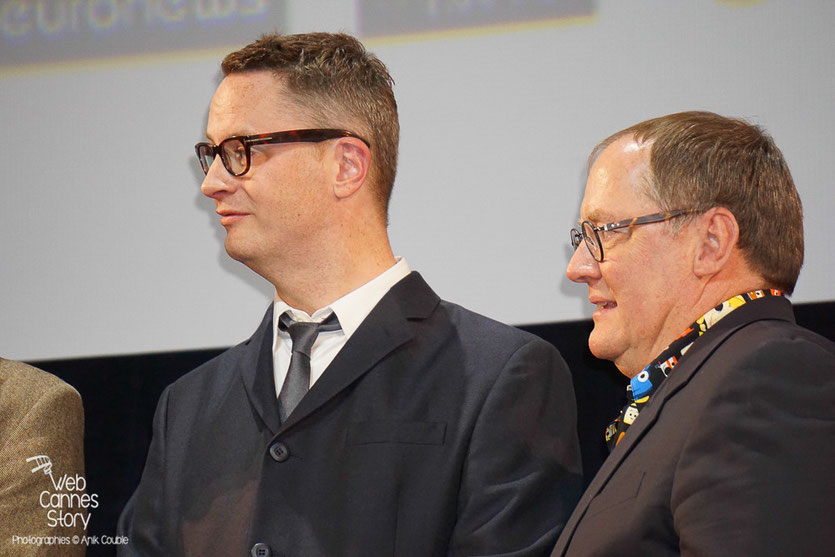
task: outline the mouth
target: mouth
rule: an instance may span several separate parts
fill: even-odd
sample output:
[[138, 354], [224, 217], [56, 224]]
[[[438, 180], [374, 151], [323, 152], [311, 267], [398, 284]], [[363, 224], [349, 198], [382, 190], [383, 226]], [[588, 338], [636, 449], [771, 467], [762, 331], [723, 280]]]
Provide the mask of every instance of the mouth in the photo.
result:
[[242, 219], [248, 214], [229, 210], [219, 210], [221, 209], [215, 211], [221, 218], [221, 224], [225, 226], [229, 225]]
[[618, 304], [616, 302], [607, 300], [599, 299], [590, 299], [590, 302], [595, 305], [597, 309], [593, 312], [593, 318], [598, 317], [603, 315], [607, 312], [616, 309]]

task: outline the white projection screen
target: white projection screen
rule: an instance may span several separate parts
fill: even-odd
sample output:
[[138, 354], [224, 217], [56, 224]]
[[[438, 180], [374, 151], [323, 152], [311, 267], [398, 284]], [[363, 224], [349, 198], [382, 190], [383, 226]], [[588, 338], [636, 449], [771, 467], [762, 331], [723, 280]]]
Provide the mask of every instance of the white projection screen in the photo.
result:
[[806, 261], [793, 300], [803, 302], [833, 300], [835, 134], [835, 3], [830, 0], [548, 0], [0, 0], [0, 155], [2, 163], [2, 218], [0, 222], [0, 356], [28, 360], [167, 351], [232, 345], [251, 335], [272, 297], [272, 286], [223, 253], [223, 232], [210, 200], [199, 194], [201, 174], [191, 146], [204, 137], [207, 105], [218, 83], [221, 57], [266, 32], [346, 31], [357, 35], [387, 64], [395, 80], [402, 128], [400, 165], [391, 208], [390, 231], [394, 249], [445, 298], [507, 323], [524, 324], [582, 319], [591, 315], [585, 288], [568, 282], [563, 273], [570, 254], [567, 231], [578, 216], [588, 151], [602, 138], [635, 122], [671, 112], [697, 109], [744, 117], [767, 128], [784, 152], [805, 205]]

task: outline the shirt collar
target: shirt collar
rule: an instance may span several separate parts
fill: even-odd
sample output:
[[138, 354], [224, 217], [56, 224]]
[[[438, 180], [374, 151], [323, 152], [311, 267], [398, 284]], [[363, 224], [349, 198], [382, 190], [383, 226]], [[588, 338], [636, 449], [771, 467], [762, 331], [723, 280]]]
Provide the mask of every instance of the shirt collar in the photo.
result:
[[408, 275], [411, 271], [405, 259], [401, 257], [396, 257], [395, 264], [370, 281], [331, 303], [317, 310], [311, 315], [290, 306], [276, 294], [274, 302], [273, 325], [274, 338], [277, 338], [277, 326], [280, 315], [286, 311], [297, 321], [309, 321], [320, 322], [332, 313], [336, 314], [346, 338], [350, 338], [367, 316], [387, 292], [397, 283]]

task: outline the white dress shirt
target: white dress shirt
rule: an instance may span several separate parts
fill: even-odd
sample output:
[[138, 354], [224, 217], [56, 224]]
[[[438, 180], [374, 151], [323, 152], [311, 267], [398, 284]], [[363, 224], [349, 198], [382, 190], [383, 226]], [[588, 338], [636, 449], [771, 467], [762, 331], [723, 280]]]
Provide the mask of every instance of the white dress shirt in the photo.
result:
[[383, 296], [397, 283], [411, 272], [405, 259], [397, 257], [394, 265], [370, 281], [328, 305], [315, 311], [312, 315], [291, 307], [276, 294], [274, 304], [273, 329], [273, 356], [276, 397], [280, 392], [290, 363], [292, 343], [289, 334], [278, 327], [279, 319], [283, 312], [288, 312], [295, 321], [306, 322], [321, 322], [332, 313], [336, 314], [341, 327], [338, 331], [321, 331], [312, 347], [310, 385], [311, 387], [322, 375], [327, 367]]

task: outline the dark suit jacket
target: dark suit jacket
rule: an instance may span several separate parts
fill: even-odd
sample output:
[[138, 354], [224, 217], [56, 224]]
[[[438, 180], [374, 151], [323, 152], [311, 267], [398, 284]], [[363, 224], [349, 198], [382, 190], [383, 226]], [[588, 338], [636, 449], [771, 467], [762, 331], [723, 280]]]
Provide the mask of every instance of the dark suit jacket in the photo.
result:
[[244, 555], [257, 543], [267, 544], [275, 556], [320, 556], [547, 555], [579, 496], [579, 453], [575, 427], [575, 405], [570, 374], [556, 350], [542, 340], [440, 300], [417, 273], [413, 273], [394, 286], [376, 306], [285, 423], [279, 424], [272, 368], [271, 308], [253, 337], [173, 383], [162, 395], [155, 417], [153, 441], [140, 485], [120, 518], [119, 532], [131, 540], [123, 555]]
[[[73, 502], [59, 509], [42, 507], [40, 496], [46, 490], [49, 495], [75, 493], [55, 488], [45, 469], [32, 471], [39, 463], [25, 459], [37, 456], [49, 457], [54, 480], [60, 481], [63, 476], [84, 476], [83, 436], [84, 432], [84, 415], [81, 398], [76, 390], [53, 375], [25, 364], [0, 358], [0, 555], [29, 556], [41, 555], [64, 556], [83, 556], [87, 547], [79, 543], [71, 544], [72, 536], [83, 536], [85, 532], [81, 520], [73, 520], [75, 526], [65, 526], [57, 522], [57, 513], [88, 514], [87, 509]], [[47, 545], [15, 543], [14, 536], [24, 537], [55, 536], [66, 538], [70, 543]]]
[[552, 555], [591, 555], [646, 556], [683, 554], [708, 556], [833, 555], [835, 546], [835, 344], [796, 325], [789, 302], [781, 297], [752, 302], [733, 311], [700, 338], [654, 395], [591, 482], [561, 536]]

